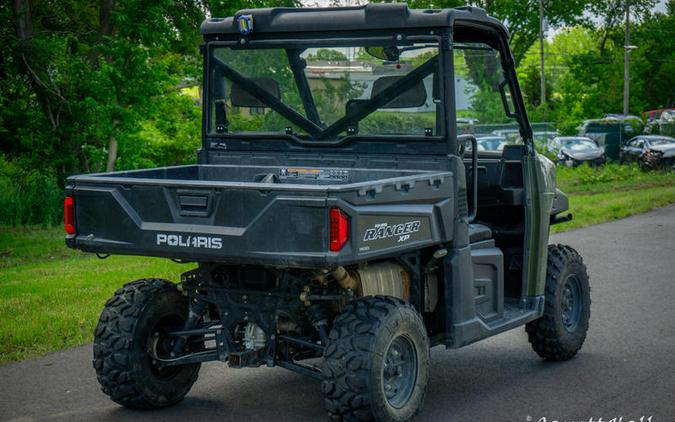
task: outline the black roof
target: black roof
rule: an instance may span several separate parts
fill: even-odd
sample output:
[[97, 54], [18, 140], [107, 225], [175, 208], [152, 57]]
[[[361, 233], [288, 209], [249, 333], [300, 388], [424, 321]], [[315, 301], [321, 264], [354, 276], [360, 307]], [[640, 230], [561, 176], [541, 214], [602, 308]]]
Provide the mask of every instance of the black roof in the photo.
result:
[[206, 19], [199, 28], [202, 35], [239, 34], [237, 20], [240, 15], [253, 15], [253, 33], [315, 32], [363, 30], [433, 28], [448, 27], [463, 23], [473, 27], [485, 27], [508, 34], [501, 22], [489, 16], [483, 9], [474, 7], [464, 7], [449, 9], [409, 9], [406, 3], [375, 3], [362, 6], [329, 8], [280, 8], [246, 9], [238, 11], [234, 17]]

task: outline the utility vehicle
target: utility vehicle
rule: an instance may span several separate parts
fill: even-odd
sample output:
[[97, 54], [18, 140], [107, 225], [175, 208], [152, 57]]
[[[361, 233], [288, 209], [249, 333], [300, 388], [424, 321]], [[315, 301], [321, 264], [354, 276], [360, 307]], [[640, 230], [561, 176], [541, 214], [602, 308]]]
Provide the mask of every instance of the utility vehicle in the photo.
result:
[[[569, 246], [548, 245], [549, 226], [570, 219], [566, 196], [556, 188], [553, 164], [535, 152], [504, 25], [477, 8], [410, 10], [405, 4], [371, 4], [359, 7], [320, 9], [278, 8], [240, 11], [233, 17], [206, 20], [200, 28], [204, 38], [203, 141], [196, 165], [73, 176], [67, 182], [65, 205], [66, 244], [90, 253], [166, 257], [187, 265], [178, 284], [154, 278], [131, 281], [106, 302], [95, 332], [93, 363], [102, 389], [113, 401], [131, 408], [156, 408], [180, 402], [196, 380], [202, 361], [223, 361], [232, 368], [278, 366], [320, 380], [328, 414], [335, 420], [410, 420], [420, 409], [429, 380], [430, 347], [458, 348], [523, 325], [536, 352], [549, 361], [574, 357], [586, 337], [590, 305], [588, 277], [580, 255]], [[456, 103], [458, 83], [471, 88], [471, 102], [494, 96], [497, 111], [518, 124], [522, 143], [505, 146], [502, 151], [479, 151], [474, 136], [456, 134]]]

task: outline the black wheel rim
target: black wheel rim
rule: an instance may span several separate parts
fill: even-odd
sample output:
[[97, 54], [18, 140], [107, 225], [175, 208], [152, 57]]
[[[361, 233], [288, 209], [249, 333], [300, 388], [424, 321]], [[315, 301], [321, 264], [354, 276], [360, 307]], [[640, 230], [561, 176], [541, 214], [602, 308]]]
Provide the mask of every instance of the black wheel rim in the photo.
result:
[[574, 275], [567, 276], [567, 278], [563, 286], [562, 295], [562, 322], [565, 330], [571, 333], [577, 329], [581, 319], [582, 307], [582, 300], [581, 287], [578, 278]]
[[385, 355], [382, 381], [384, 394], [388, 403], [395, 408], [401, 408], [406, 404], [412, 395], [417, 379], [417, 357], [415, 349], [411, 341], [406, 337], [402, 336], [398, 336], [391, 343]]

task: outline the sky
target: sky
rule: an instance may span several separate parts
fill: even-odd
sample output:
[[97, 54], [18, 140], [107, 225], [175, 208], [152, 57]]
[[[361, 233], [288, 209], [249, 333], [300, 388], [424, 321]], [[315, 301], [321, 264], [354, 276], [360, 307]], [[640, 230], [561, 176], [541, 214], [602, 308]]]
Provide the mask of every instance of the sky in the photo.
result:
[[[329, 5], [335, 1], [328, 0], [301, 0], [301, 3], [306, 6], [320, 6], [324, 7]], [[340, 4], [345, 6], [352, 5], [365, 4], [369, 2], [366, 0], [340, 0]], [[667, 10], [666, 5], [668, 0], [658, 0], [657, 4], [653, 10], [660, 12], [664, 12]]]

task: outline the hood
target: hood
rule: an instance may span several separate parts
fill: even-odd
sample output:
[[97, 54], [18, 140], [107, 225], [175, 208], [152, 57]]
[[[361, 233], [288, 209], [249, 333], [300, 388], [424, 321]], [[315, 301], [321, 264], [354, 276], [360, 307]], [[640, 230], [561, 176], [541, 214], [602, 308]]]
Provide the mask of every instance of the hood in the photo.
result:
[[675, 143], [671, 144], [663, 145], [655, 145], [650, 147], [651, 150], [659, 151], [662, 152], [664, 157], [671, 157], [675, 156]]
[[566, 148], [562, 148], [561, 152], [570, 157], [576, 160], [590, 160], [595, 159], [600, 157], [604, 154], [604, 150], [601, 148], [590, 148], [582, 150], [573, 150]]

